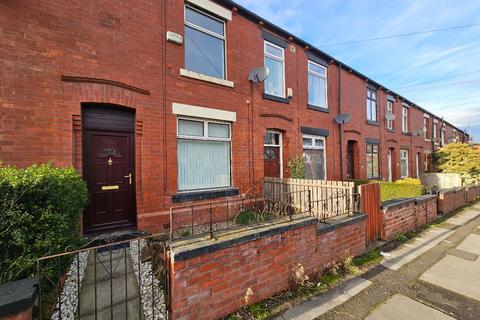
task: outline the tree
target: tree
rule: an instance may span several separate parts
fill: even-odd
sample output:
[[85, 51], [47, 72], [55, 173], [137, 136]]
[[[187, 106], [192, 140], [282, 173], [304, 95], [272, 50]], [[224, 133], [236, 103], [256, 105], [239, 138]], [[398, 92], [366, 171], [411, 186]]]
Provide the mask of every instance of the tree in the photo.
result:
[[451, 143], [446, 145], [435, 153], [435, 157], [438, 169], [445, 173], [455, 173], [460, 174], [463, 180], [467, 183], [473, 183], [480, 175], [480, 152], [472, 148], [468, 144], [462, 143]]

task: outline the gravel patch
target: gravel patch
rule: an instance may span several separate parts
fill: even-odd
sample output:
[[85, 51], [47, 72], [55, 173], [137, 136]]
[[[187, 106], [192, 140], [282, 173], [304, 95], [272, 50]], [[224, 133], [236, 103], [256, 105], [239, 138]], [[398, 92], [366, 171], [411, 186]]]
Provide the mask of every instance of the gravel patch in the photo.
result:
[[[52, 320], [63, 319], [74, 319], [77, 311], [78, 301], [78, 292], [80, 292], [82, 282], [84, 277], [88, 259], [89, 251], [85, 251], [76, 255], [66, 275], [66, 279], [61, 294], [61, 315], [60, 312], [59, 303], [57, 302], [54, 313], [51, 318]], [[78, 266], [76, 265], [78, 260]], [[77, 271], [77, 266], [78, 268], [78, 274]]]
[[[150, 261], [143, 262], [139, 258], [139, 254], [146, 245], [146, 241], [142, 239], [143, 240], [130, 242], [130, 252], [137, 281], [140, 288], [141, 296], [140, 298], [143, 309], [145, 320], [166, 320], [166, 307], [164, 294], [159, 280], [154, 276], [152, 276], [152, 265]], [[153, 279], [153, 285], [151, 284]]]

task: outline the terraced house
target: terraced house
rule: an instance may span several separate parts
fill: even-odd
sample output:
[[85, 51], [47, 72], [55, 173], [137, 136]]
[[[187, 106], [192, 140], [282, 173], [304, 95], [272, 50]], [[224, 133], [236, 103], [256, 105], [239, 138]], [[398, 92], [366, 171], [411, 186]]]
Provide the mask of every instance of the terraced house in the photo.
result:
[[[240, 196], [265, 177], [287, 177], [286, 162], [294, 156], [304, 156], [307, 178], [336, 180], [359, 179], [395, 179], [420, 176], [421, 172], [434, 170], [429, 155], [447, 142], [469, 140], [463, 131], [315, 47], [231, 1], [190, 0], [94, 1], [37, 1], [20, 0], [0, 2], [0, 159], [3, 163], [21, 166], [50, 161], [62, 166], [74, 166], [82, 173], [90, 188], [91, 200], [83, 219], [84, 233], [130, 227], [152, 231], [168, 227], [168, 209], [175, 204]], [[264, 81], [248, 80], [251, 69], [267, 66], [270, 74]]]

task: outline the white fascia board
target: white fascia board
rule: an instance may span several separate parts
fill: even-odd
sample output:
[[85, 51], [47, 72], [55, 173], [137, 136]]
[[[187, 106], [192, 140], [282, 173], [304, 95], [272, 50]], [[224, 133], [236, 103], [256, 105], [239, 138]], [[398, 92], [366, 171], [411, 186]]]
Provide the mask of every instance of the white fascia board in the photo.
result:
[[218, 120], [232, 122], [236, 122], [236, 112], [232, 112], [218, 109], [208, 108], [191, 105], [176, 103], [172, 103], [172, 112], [177, 115], [208, 119]]
[[231, 11], [209, 0], [190, 0], [186, 1], [188, 2], [199, 7], [208, 11], [218, 16], [230, 21], [232, 20], [232, 15]]

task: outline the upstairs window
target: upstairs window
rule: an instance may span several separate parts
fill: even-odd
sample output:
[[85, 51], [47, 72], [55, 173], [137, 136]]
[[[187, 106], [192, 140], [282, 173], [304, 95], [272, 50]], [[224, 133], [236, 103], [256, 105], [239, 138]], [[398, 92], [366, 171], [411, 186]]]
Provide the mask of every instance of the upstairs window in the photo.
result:
[[305, 167], [304, 171], [306, 179], [319, 179], [326, 180], [326, 165], [325, 142], [325, 138], [318, 136], [303, 135], [303, 155]]
[[225, 22], [192, 7], [186, 6], [185, 9], [185, 67], [187, 70], [222, 79], [226, 79], [225, 64]]
[[440, 146], [442, 146], [442, 148], [445, 144], [445, 130], [446, 129], [442, 128], [440, 134]]
[[311, 61], [308, 61], [308, 104], [315, 106], [324, 108], [328, 108], [327, 103], [327, 69], [323, 66]]
[[367, 115], [367, 119], [368, 121], [377, 122], [377, 116], [376, 97], [376, 91], [375, 91], [371, 89], [367, 88], [367, 96], [366, 103]]
[[433, 131], [432, 129], [433, 135], [433, 141], [434, 139], [437, 144], [438, 142], [437, 140], [436, 142], [437, 136], [438, 127], [437, 129], [437, 123], [434, 119], [433, 127]]
[[429, 139], [428, 130], [428, 126], [429, 118], [425, 116], [424, 115], [423, 122], [423, 127], [424, 139]]
[[[389, 100], [387, 100], [387, 108], [386, 113], [388, 114], [392, 114], [393, 116], [393, 102]], [[387, 120], [387, 129], [392, 130], [394, 129], [393, 120]]]
[[367, 144], [366, 147], [366, 152], [367, 160], [366, 158], [367, 170], [367, 178], [370, 179], [377, 179], [380, 177], [379, 162], [379, 146], [376, 144]]
[[268, 67], [270, 74], [264, 82], [264, 90], [266, 94], [283, 98], [285, 98], [285, 81], [284, 68], [285, 64], [284, 55], [284, 49], [269, 42], [265, 41], [264, 44], [264, 63], [266, 67]]
[[186, 191], [206, 189], [224, 188], [231, 186], [231, 144], [230, 123], [203, 120], [199, 119], [179, 118], [178, 121], [177, 140], [178, 154], [178, 183], [179, 191]]
[[404, 106], [403, 105], [402, 112], [402, 132], [408, 132], [408, 107]]

